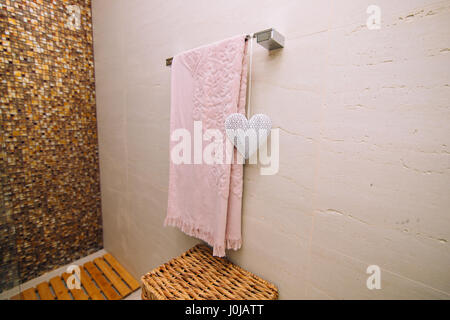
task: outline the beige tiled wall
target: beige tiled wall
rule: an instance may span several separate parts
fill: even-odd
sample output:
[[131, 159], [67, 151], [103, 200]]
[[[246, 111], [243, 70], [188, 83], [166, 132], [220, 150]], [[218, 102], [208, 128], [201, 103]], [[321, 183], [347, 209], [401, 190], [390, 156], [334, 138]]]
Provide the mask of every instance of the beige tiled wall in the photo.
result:
[[[321, 0], [312, 2], [292, 0], [274, 1], [209, 1], [93, 0], [95, 62], [105, 248], [138, 277], [198, 242], [173, 228], [162, 227], [166, 211], [169, 155], [169, 122], [170, 68], [165, 67], [165, 59], [178, 52], [234, 35], [275, 27], [286, 36], [286, 49], [270, 53], [255, 45], [252, 101], [254, 113], [267, 113], [280, 131], [280, 170], [276, 176], [260, 176], [257, 167], [247, 166], [245, 170], [243, 216], [243, 249], [229, 254], [233, 261], [276, 284], [280, 290], [280, 299], [316, 298], [325, 299], [368, 298], [450, 298], [450, 126], [449, 89], [450, 1], [343, 1]], [[381, 266], [382, 290], [368, 290], [366, 268], [373, 264]], [[375, 3], [381, 8], [382, 21], [381, 30], [368, 30], [366, 8]]]

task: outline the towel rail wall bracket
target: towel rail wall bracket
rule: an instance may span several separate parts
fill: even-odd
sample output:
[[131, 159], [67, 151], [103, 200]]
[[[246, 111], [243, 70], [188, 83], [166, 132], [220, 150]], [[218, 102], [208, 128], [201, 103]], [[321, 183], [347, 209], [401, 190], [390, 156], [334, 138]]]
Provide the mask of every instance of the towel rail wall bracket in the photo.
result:
[[[259, 44], [268, 50], [274, 50], [284, 48], [285, 37], [273, 28], [269, 29], [265, 30], [254, 33], [253, 37], [256, 38], [258, 44]], [[166, 66], [172, 66], [173, 57], [171, 57], [166, 59]], [[251, 35], [247, 35], [246, 40], [250, 39]]]

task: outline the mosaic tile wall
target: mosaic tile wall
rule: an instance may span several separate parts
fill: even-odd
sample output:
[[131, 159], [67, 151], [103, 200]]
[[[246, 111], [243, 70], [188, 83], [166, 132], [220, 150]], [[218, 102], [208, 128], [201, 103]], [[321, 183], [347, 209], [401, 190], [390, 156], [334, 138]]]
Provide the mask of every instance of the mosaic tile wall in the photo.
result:
[[91, 0], [0, 0], [0, 73], [1, 113], [0, 118], [2, 131], [0, 137], [1, 150], [0, 221], [0, 292], [16, 285], [102, 248], [102, 234], [99, 171], [91, 13]]

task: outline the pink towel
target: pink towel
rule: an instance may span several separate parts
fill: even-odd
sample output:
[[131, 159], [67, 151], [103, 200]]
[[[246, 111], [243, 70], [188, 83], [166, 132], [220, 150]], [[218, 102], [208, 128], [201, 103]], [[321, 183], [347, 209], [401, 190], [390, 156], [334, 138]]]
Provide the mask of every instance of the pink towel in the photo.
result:
[[[226, 136], [224, 126], [226, 117], [233, 113], [245, 113], [247, 66], [245, 36], [239, 36], [185, 52], [174, 57], [172, 64], [171, 115], [170, 125], [171, 135], [174, 130], [181, 128], [187, 129], [191, 134], [194, 148], [194, 121], [202, 121], [202, 130], [217, 129], [222, 133], [224, 146], [226, 143]], [[213, 247], [213, 256], [225, 256], [225, 249], [239, 249], [241, 245], [241, 217], [243, 174], [243, 164], [226, 164], [225, 159], [223, 164], [194, 164], [194, 149], [191, 150], [192, 164], [176, 164], [170, 159], [168, 210], [164, 225], [176, 226], [187, 234], [205, 241]], [[237, 152], [228, 144], [228, 150], [224, 147], [224, 153], [233, 151], [236, 159]], [[179, 142], [171, 140], [171, 149]], [[203, 142], [204, 147], [212, 142]]]

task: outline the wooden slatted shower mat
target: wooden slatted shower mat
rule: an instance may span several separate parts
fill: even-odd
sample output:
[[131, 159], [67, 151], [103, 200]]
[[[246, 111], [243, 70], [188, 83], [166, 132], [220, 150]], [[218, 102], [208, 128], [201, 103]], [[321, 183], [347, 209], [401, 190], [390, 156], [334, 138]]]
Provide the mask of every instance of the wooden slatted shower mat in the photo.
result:
[[80, 275], [81, 289], [68, 289], [66, 283], [70, 274], [64, 273], [60, 276], [54, 277], [48, 282], [42, 282], [34, 288], [30, 288], [11, 298], [14, 300], [106, 300], [120, 300], [140, 288], [139, 282], [131, 276], [127, 270], [111, 255], [108, 253], [101, 257], [88, 262], [81, 266], [79, 266], [80, 270]]

